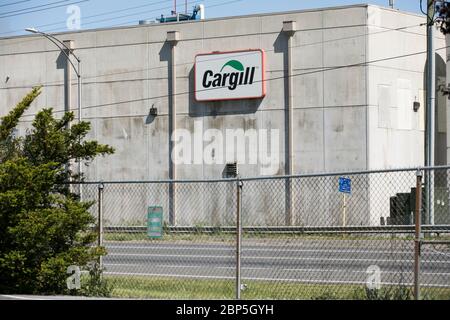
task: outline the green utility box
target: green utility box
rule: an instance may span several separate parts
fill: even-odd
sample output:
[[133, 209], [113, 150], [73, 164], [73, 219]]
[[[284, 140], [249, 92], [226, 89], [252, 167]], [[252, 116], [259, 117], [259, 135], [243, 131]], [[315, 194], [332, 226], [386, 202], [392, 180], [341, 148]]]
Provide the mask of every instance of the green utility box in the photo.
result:
[[161, 207], [149, 207], [148, 210], [147, 229], [148, 237], [154, 239], [159, 239], [163, 237], [163, 208]]

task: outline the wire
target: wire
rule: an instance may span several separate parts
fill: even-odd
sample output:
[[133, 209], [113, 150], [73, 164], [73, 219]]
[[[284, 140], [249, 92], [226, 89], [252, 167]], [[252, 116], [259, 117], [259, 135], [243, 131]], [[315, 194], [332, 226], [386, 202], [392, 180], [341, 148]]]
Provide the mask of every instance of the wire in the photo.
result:
[[10, 6], [23, 3], [32, 1], [30, 0], [24, 0], [15, 2], [11, 3], [5, 4], [0, 5], [0, 7], [3, 7]]
[[[230, 4], [245, 1], [243, 0], [231, 0], [233, 1], [229, 1], [217, 4], [212, 5], [208, 5], [209, 10], [211, 8], [212, 8], [225, 5], [229, 5]], [[131, 23], [134, 23], [134, 21], [126, 21], [128, 22], [123, 22], [119, 24], [112, 25], [111, 27], [116, 27], [123, 26], [127, 25]], [[187, 3], [190, 4], [196, 3], [199, 1], [191, 1]]]
[[[392, 29], [384, 30], [376, 32], [370, 33], [365, 33], [360, 35], [344, 37], [340, 38], [314, 42], [298, 45], [291, 46], [291, 48], [298, 48], [311, 46], [321, 44], [339, 41], [353, 39], [361, 37], [379, 34], [388, 32], [405, 30], [410, 28], [417, 27], [424, 25], [424, 24], [418, 24], [414, 25]], [[85, 77], [85, 79], [92, 79], [100, 77], [114, 75], [131, 73], [144, 71], [157, 69], [166, 68], [166, 66], [161, 66], [157, 67], [152, 67], [143, 69], [139, 69], [131, 71], [126, 71], [95, 76], [89, 77]], [[194, 61], [188, 62], [174, 65], [177, 67], [180, 66], [189, 65], [195, 63]], [[264, 49], [265, 52], [270, 52], [275, 51], [275, 49]], [[213, 61], [216, 59], [213, 58], [206, 61]], [[243, 56], [240, 53], [239, 56]], [[207, 39], [206, 37], [202, 39]]]
[[[396, 31], [400, 31], [425, 25], [425, 23], [421, 23], [423, 24], [418, 24], [391, 29], [374, 32], [370, 33], [365, 33], [358, 35], [326, 40], [324, 41], [320, 41], [303, 44], [292, 46], [292, 48], [298, 48], [311, 46], [319, 44], [328, 43], [345, 40], [354, 39], [360, 37], [371, 36], [388, 32]], [[159, 66], [157, 67], [142, 68], [128, 71], [117, 72], [113, 73], [107, 73], [94, 76], [87, 77], [83, 77], [83, 80], [94, 79], [110, 76], [117, 75], [127, 74], [151, 70], [164, 69], [168, 67], [164, 66]], [[64, 83], [57, 81], [59, 82], [47, 82], [42, 84], [44, 87], [54, 85], [61, 85]], [[176, 67], [194, 64], [194, 60], [189, 62], [176, 64]], [[264, 52], [270, 52], [276, 49], [265, 49]], [[39, 85], [37, 84], [28, 86], [30, 88]], [[0, 88], [1, 89], [8, 89], [6, 88]], [[214, 60], [213, 58], [208, 60]], [[130, 43], [126, 45], [131, 45]]]
[[[423, 14], [427, 16], [427, 24], [430, 26], [434, 25], [436, 23], [437, 19], [435, 9], [436, 9], [435, 4], [436, 4], [434, 0], [431, 2], [429, 4], [427, 0], [427, 12], [424, 12], [423, 7], [423, 0], [420, 0], [420, 9]], [[430, 18], [428, 11], [429, 8], [431, 7], [433, 6], [432, 16]], [[428, 22], [429, 21], [431, 22]]]
[[424, 12], [423, 9], [423, 0], [420, 0], [420, 8], [421, 12], [425, 15], [428, 15], [428, 13]]
[[450, 254], [442, 252], [443, 251], [439, 251], [432, 247], [430, 247], [430, 250], [435, 253], [438, 254], [445, 256], [450, 257]]
[[[95, 24], [120, 19], [134, 16], [151, 13], [174, 8], [171, 6], [170, 6], [162, 8], [156, 9], [130, 14], [124, 15], [108, 18], [105, 19], [92, 21], [87, 23], [83, 23], [83, 26]], [[136, 22], [136, 20], [131, 20], [133, 21], [127, 21], [127, 22], [114, 25], [112, 27]], [[60, 30], [62, 28], [53, 28], [55, 29], [45, 30], [47, 32], [51, 32]], [[235, 0], [219, 5], [224, 5], [230, 3], [244, 1], [242, 0]], [[188, 4], [193, 4], [198, 2], [198, 0], [195, 0], [188, 2]], [[209, 8], [213, 7], [215, 6], [209, 6]]]
[[[15, 45], [23, 43], [31, 42], [36, 40], [36, 38], [31, 38], [27, 39], [10, 43]], [[231, 3], [245, 1], [243, 0], [233, 0], [235, 1], [224, 2], [226, 3], [221, 3], [210, 6], [208, 7], [210, 8], [229, 4]], [[146, 11], [143, 13], [162, 11], [160, 10], [171, 9], [174, 8], [171, 6], [169, 7], [155, 9], [148, 11]], [[87, 23], [85, 24], [90, 24], [104, 21], [109, 20], [113, 20], [121, 18], [123, 18], [123, 16], [119, 16], [121, 17], [118, 17], [106, 19], [99, 21], [98, 20], [93, 22]], [[61, 30], [61, 28], [58, 28], [54, 29], [45, 29], [40, 31], [43, 31], [49, 33], [54, 31]], [[135, 23], [136, 21], [137, 20], [132, 20], [125, 23]], [[130, 43], [126, 45], [131, 45], [138, 44], [140, 43]], [[134, 14], [131, 14], [134, 15], [142, 14], [142, 12]], [[122, 26], [122, 22], [121, 24], [113, 25], [116, 26]], [[198, 1], [192, 1], [188, 3], [195, 3]], [[87, 29], [83, 31], [88, 31], [93, 29]], [[6, 54], [0, 54], [0, 56], [4, 56]], [[1, 38], [0, 38], [0, 40], [5, 40]], [[131, 15], [126, 15], [128, 16], [132, 16]], [[208, 0], [203, 0], [206, 1]], [[83, 48], [78, 48], [81, 49]], [[24, 53], [26, 52], [21, 52]]]
[[[87, 23], [83, 23], [83, 25], [89, 25], [109, 21], [120, 19], [133, 16], [140, 15], [148, 13], [156, 12], [174, 8], [171, 6], [162, 8], [154, 9], [146, 11], [130, 14], [113, 17], [105, 19], [92, 21]], [[167, 0], [165, 1], [161, 1], [150, 4], [143, 6], [139, 6], [132, 8], [121, 10], [112, 11], [104, 14], [99, 14], [83, 18], [83, 20], [97, 16], [107, 15], [110, 14], [134, 9], [167, 2], [171, 2], [171, 0]], [[45, 29], [41, 31], [48, 32], [53, 32], [63, 30], [59, 28]], [[61, 21], [61, 22], [38, 26], [37, 27], [41, 27], [60, 24], [65, 24], [67, 21]], [[223, 4], [213, 5], [208, 8], [214, 7], [219, 5], [223, 5], [231, 3], [243, 1], [244, 0], [235, 0]], [[16, 30], [14, 31], [4, 32], [0, 34], [9, 34], [21, 31], [23, 30]], [[187, 3], [192, 4], [198, 2], [194, 0]], [[126, 22], [126, 24], [136, 22], [135, 20]], [[114, 26], [122, 25], [123, 23], [119, 24]], [[90, 1], [86, 0], [84, 1]], [[203, 0], [206, 1], [208, 0]]]
[[31, 13], [40, 12], [53, 9], [67, 6], [86, 2], [91, 1], [89, 0], [82, 0], [80, 1], [74, 2], [61, 5], [54, 6], [52, 7], [39, 9], [25, 12], [17, 13], [9, 15], [4, 16], [0, 16], [0, 20], [1, 19], [18, 16], [21, 15], [25, 15]]
[[[419, 52], [386, 58], [378, 59], [366, 62], [350, 64], [339, 66], [324, 68], [320, 70], [316, 70], [302, 73], [294, 74], [290, 76], [285, 75], [285, 76], [276, 77], [254, 82], [267, 82], [284, 79], [313, 74], [324, 72], [332, 71], [341, 69], [358, 67], [362, 66], [366, 66], [370, 64], [387, 61], [399, 59], [418, 55], [427, 53], [427, 51], [421, 51]], [[137, 99], [112, 103], [90, 106], [82, 108], [85, 109], [89, 109], [107, 106], [135, 102], [145, 101], [154, 99], [158, 99], [170, 97], [172, 95], [163, 95], [161, 96], [153, 97]], [[201, 92], [213, 90], [226, 88], [228, 86], [222, 86], [220, 87], [197, 90], [195, 92]], [[192, 91], [187, 91], [175, 94], [177, 96], [196, 93]], [[450, 46], [446, 46], [435, 50], [442, 50], [450, 47]]]
[[[290, 76], [286, 75], [267, 79], [253, 82], [255, 83], [262, 82], [268, 83], [267, 82], [278, 80], [285, 79], [314, 74], [342, 69], [366, 66], [376, 63], [388, 61], [410, 57], [427, 53], [427, 50], [418, 52], [385, 58], [377, 59], [365, 62], [350, 64], [339, 66], [324, 68], [317, 70], [301, 73], [294, 74]], [[83, 110], [120, 105], [120, 104], [133, 103], [151, 100], [171, 97], [172, 95], [167, 94], [165, 95], [155, 96], [151, 97], [135, 99], [95, 105], [83, 107]], [[192, 91], [191, 90], [183, 92], [177, 93], [173, 96], [181, 96], [185, 95], [194, 94], [197, 92], [201, 92], [226, 88], [228, 86], [220, 86], [222, 87], [209, 88], [200, 90]], [[446, 47], [437, 48], [436, 51], [446, 49], [450, 47], [450, 46], [444, 46]], [[37, 114], [26, 114], [25, 117], [35, 116]], [[135, 117], [144, 116], [148, 116], [148, 113], [143, 115], [132, 115]], [[66, 111], [58, 111], [54, 113], [60, 113]], [[69, 111], [72, 111], [78, 110], [74, 108]]]
[[47, 4], [39, 5], [37, 6], [20, 9], [19, 9], [12, 11], [1, 13], [0, 12], [0, 16], [6, 15], [19, 12], [26, 11], [34, 9], [40, 8], [57, 4], [69, 1], [70, 0], [59, 0], [61, 1], [52, 2]]
[[[89, 16], [84, 16], [83, 19], [84, 20], [96, 17], [103, 16], [116, 13], [121, 12], [137, 9], [140, 9], [145, 7], [152, 6], [158, 4], [167, 2], [171, 2], [173, 0], [165, 0], [163, 1], [159, 1], [144, 5], [125, 8], [117, 10], [107, 12], [93, 15]], [[58, 22], [35, 26], [36, 28], [40, 28], [52, 26], [57, 25], [64, 24], [66, 23], [65, 19], [64, 21], [60, 21]], [[15, 33], [23, 31], [23, 29], [19, 29], [17, 30], [5, 32], [1, 32], [0, 35], [12, 34]], [[47, 32], [53, 30], [42, 30]], [[59, 30], [60, 28], [56, 29], [52, 29], [55, 30]]]
[[[170, 8], [172, 8], [172, 6], [168, 7], [158, 9], [154, 9], [147, 11], [136, 13], [119, 16], [115, 17], [98, 20], [86, 23], [83, 23], [83, 26], [88, 25], [96, 24], [99, 23], [113, 20], [120, 19], [133, 16], [140, 15], [147, 13], [155, 12], [163, 10]], [[198, 2], [198, 0], [193, 0], [195, 1], [190, 1], [189, 4], [196, 3], [194, 2]], [[134, 23], [137, 21], [133, 20]], [[55, 30], [51, 30], [49, 31], [53, 31]], [[238, 0], [241, 1], [243, 0]]]

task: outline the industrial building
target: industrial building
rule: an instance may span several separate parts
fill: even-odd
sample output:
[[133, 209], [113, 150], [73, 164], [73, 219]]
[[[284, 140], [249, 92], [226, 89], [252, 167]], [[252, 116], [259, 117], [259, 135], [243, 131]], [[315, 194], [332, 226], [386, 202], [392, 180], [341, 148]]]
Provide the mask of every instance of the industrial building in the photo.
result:
[[[82, 90], [82, 119], [92, 122], [91, 138], [115, 147], [115, 155], [97, 159], [84, 170], [88, 181], [192, 179], [218, 179], [226, 176], [227, 166], [234, 155], [241, 177], [378, 169], [420, 166], [424, 164], [426, 33], [424, 16], [366, 4], [319, 9], [177, 22], [143, 24], [134, 26], [54, 34], [57, 38], [71, 45], [81, 60]], [[23, 118], [20, 135], [29, 126], [34, 114], [44, 106], [53, 107], [58, 114], [69, 108], [78, 116], [77, 78], [72, 72], [70, 105], [64, 104], [64, 79], [68, 69], [64, 56], [49, 40], [37, 35], [0, 38], [0, 116], [4, 115], [35, 85], [44, 84], [43, 93]], [[226, 137], [229, 129], [241, 129], [244, 134], [251, 130], [278, 131], [268, 149], [278, 143], [276, 167], [266, 171], [260, 159], [251, 162], [251, 140], [241, 151], [208, 149], [212, 141], [202, 135], [210, 128]], [[436, 107], [436, 164], [447, 164], [447, 129], [446, 98], [438, 93]], [[171, 155], [174, 145], [170, 141], [172, 131], [181, 129], [192, 134], [192, 162], [175, 163]], [[445, 37], [436, 31], [436, 70], [438, 85], [446, 83]], [[353, 221], [354, 224], [377, 223], [383, 214], [378, 203], [377, 211], [371, 209], [366, 221]], [[228, 62], [242, 59], [244, 54], [251, 62], [225, 66]], [[204, 155], [198, 159], [194, 140], [200, 142]], [[239, 92], [250, 85], [255, 85], [249, 92]], [[363, 200], [370, 209], [370, 195]], [[256, 63], [256, 69], [247, 68], [247, 64]], [[220, 61], [211, 65], [201, 65], [214, 60]], [[282, 196], [272, 192], [270, 198]], [[245, 152], [244, 162], [238, 157]], [[220, 88], [214, 92], [214, 82]]]

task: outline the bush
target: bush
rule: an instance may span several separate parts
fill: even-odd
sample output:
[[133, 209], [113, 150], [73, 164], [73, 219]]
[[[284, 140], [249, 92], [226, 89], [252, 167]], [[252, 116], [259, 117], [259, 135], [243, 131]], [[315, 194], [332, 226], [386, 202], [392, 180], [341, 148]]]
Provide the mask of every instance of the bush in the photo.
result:
[[363, 289], [359, 289], [355, 291], [354, 298], [360, 300], [413, 300], [413, 295], [411, 289], [402, 285], [392, 287], [384, 287], [380, 289], [370, 289], [366, 287]]
[[102, 274], [103, 270], [102, 270], [97, 262], [95, 262], [88, 266], [88, 276], [82, 278], [81, 284], [81, 288], [79, 291], [75, 291], [74, 294], [83, 296], [104, 297], [110, 297], [112, 293], [113, 289], [112, 285], [109, 280], [104, 279]]
[[[5, 117], [1, 119], [0, 128], [0, 292], [7, 293], [36, 294], [74, 294], [66, 288], [67, 268], [73, 264], [89, 270], [90, 264], [106, 253], [104, 248], [91, 246], [97, 237], [92, 228], [96, 221], [88, 211], [92, 203], [80, 202], [77, 195], [72, 193], [67, 183], [68, 180], [82, 181], [83, 177], [78, 175], [72, 171], [69, 164], [77, 159], [89, 162], [97, 156], [113, 153], [113, 148], [99, 144], [95, 141], [83, 141], [90, 128], [89, 123], [83, 122], [67, 127], [74, 118], [73, 113], [67, 113], [59, 120], [53, 117], [52, 109], [44, 109], [37, 114], [30, 130], [22, 137], [16, 137], [13, 133], [22, 115], [40, 93], [40, 88], [35, 88]], [[85, 293], [102, 294], [105, 290], [100, 277], [101, 270], [93, 268]]]

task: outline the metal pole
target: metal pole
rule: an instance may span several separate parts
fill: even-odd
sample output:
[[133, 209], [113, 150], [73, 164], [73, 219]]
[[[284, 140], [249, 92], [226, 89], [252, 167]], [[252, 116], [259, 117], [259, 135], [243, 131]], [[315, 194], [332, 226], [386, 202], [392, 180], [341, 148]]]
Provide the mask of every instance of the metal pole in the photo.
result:
[[[81, 62], [82, 61], [78, 60], [78, 122], [81, 123], [82, 121], [82, 89]], [[78, 158], [78, 172], [80, 176], [80, 182], [81, 182], [81, 176], [83, 171], [82, 164], [82, 160]], [[79, 185], [79, 193], [80, 201], [82, 201], [83, 197], [82, 190], [83, 192], [82, 185], [81, 183]]]
[[[293, 138], [293, 69], [292, 62], [293, 58], [292, 53], [292, 48], [293, 36], [291, 35], [288, 40], [288, 88], [289, 92], [288, 113], [288, 150], [289, 154], [288, 175], [294, 174], [294, 161]], [[289, 189], [289, 205], [287, 219], [286, 224], [290, 227], [293, 223], [293, 214], [295, 211], [293, 207], [294, 206], [292, 178], [289, 178]]]
[[[433, 20], [435, 12], [434, 11], [434, 0], [428, 0], [427, 4], [427, 82], [426, 90], [427, 96], [426, 121], [426, 141], [425, 139], [426, 147], [425, 146], [426, 152], [425, 166], [435, 166], [434, 158], [435, 142], [435, 56], [434, 33], [434, 29]], [[434, 195], [434, 186], [433, 171], [427, 171], [426, 178], [426, 208], [427, 220], [429, 224], [434, 224], [434, 207], [433, 203]]]
[[[103, 246], [103, 196], [104, 186], [101, 182], [98, 186], [98, 246], [101, 247]], [[99, 261], [99, 266], [101, 270], [103, 267], [103, 258], [104, 257], [100, 256]]]
[[416, 174], [415, 211], [415, 239], [414, 262], [414, 294], [415, 300], [420, 300], [420, 267], [421, 243], [422, 239], [421, 226], [422, 187], [422, 172], [419, 170], [417, 170]]
[[343, 227], [346, 227], [346, 195], [344, 192], [343, 199]]
[[[293, 115], [294, 95], [293, 72], [293, 56], [292, 52], [293, 42], [293, 37], [296, 31], [296, 23], [293, 21], [285, 21], [283, 24], [283, 30], [288, 37], [287, 50], [287, 79], [286, 79], [288, 88], [287, 115], [286, 123], [287, 149], [288, 157], [287, 155], [286, 175], [294, 175], [294, 159], [293, 136], [294, 122]], [[292, 182], [293, 182], [292, 178], [287, 178], [286, 183], [286, 211], [285, 224], [290, 227], [293, 223], [293, 215], [295, 211], [294, 204], [294, 200]]]
[[242, 181], [238, 178], [237, 183], [237, 203], [236, 226], [236, 299], [239, 300], [241, 299], [241, 292], [242, 288], [241, 283], [241, 260], [242, 238], [242, 223], [241, 219], [242, 199], [242, 191], [243, 185]]
[[[71, 94], [72, 80], [71, 78], [72, 74], [72, 70], [71, 61], [69, 56], [71, 52], [73, 45], [73, 41], [68, 40], [63, 42], [67, 49], [59, 49], [66, 54], [66, 63], [64, 75], [64, 112], [70, 112], [71, 108], [71, 102], [72, 98]], [[72, 169], [72, 161], [69, 161], [66, 165], [67, 172], [70, 172]], [[70, 192], [73, 193], [76, 187], [70, 184]], [[70, 130], [71, 124], [69, 121], [66, 126], [67, 130]], [[72, 179], [69, 177], [70, 181]]]
[[293, 102], [294, 104], [293, 97], [293, 59], [292, 50], [293, 36], [290, 36], [288, 40], [288, 89], [289, 93], [288, 110], [288, 115], [289, 119], [288, 124], [288, 137], [289, 153], [289, 157], [288, 174], [290, 175], [294, 174], [294, 163], [293, 140]]
[[[177, 110], [177, 96], [177, 87], [176, 80], [177, 76], [176, 69], [176, 46], [178, 42], [179, 38], [179, 32], [168, 32], [168, 40], [171, 44], [171, 73], [170, 88], [171, 86], [170, 95], [170, 138], [169, 142], [170, 146], [169, 151], [169, 177], [172, 181], [177, 179], [176, 164], [173, 160], [173, 157], [176, 152], [175, 144], [173, 140], [176, 129], [176, 124], [177, 118], [176, 114]], [[172, 182], [169, 186], [169, 221], [171, 225], [176, 225], [176, 206], [177, 202], [176, 195], [176, 183]]]

